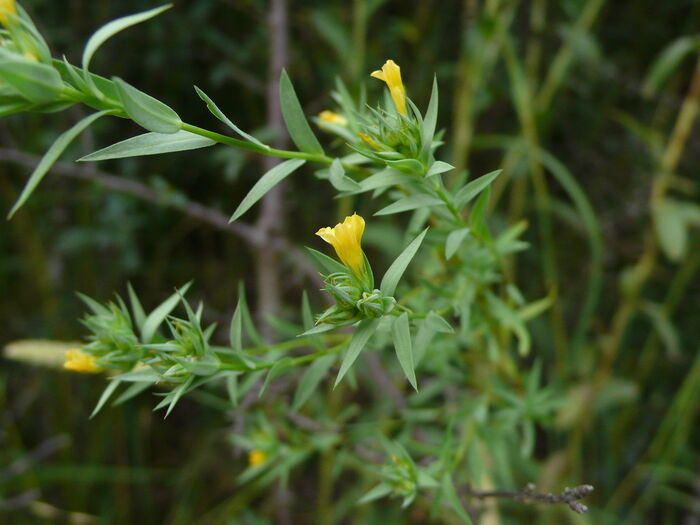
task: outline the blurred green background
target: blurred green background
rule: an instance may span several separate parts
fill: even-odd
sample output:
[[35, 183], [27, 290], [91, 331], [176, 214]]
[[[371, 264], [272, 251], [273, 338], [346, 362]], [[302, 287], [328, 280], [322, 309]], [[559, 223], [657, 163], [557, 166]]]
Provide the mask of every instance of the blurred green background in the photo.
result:
[[[539, 145], [563, 163], [584, 190], [597, 217], [604, 244], [597, 257], [603, 291], [590, 330], [576, 355], [562, 354], [546, 316], [532, 325], [534, 354], [544, 362], [548, 380], [570, 391], [569, 406], [574, 408], [599, 363], [593, 356], [616, 334], [610, 322], [621, 300], [620, 279], [639, 257], [650, 234], [648, 197], [694, 72], [697, 48], [667, 59], [668, 73], [655, 90], [648, 88], [650, 71], [663, 51], [683, 37], [698, 38], [700, 4], [690, 0], [547, 0], [337, 1], [289, 0], [289, 71], [308, 116], [334, 106], [329, 94], [338, 75], [354, 90], [367, 83], [370, 99], [380, 95], [382, 86], [368, 75], [390, 57], [400, 64], [409, 95], [424, 108], [434, 73], [440, 84], [440, 126], [446, 128], [446, 144], [438, 156], [477, 176], [503, 165], [505, 137], [533, 140], [519, 118], [518, 104], [525, 104], [508, 69], [507, 49], [494, 43], [504, 31], [523, 64], [537, 101], [534, 121]], [[180, 284], [196, 278], [190, 299], [205, 299], [212, 322], [230, 320], [239, 280], [244, 280], [255, 310], [255, 253], [241, 237], [181, 211], [191, 201], [229, 215], [264, 169], [260, 158], [220, 146], [199, 151], [100, 163], [85, 176], [115, 175], [138, 184], [125, 192], [76, 178], [71, 165], [56, 168], [16, 218], [0, 225], [0, 346], [19, 339], [79, 340], [84, 332], [77, 320], [84, 312], [75, 290], [105, 301], [132, 282], [146, 305], [154, 306]], [[229, 444], [233, 414], [204, 396], [188, 396], [166, 420], [153, 411], [150, 393], [87, 420], [105, 381], [3, 359], [0, 382], [0, 522], [16, 524], [61, 523], [268, 523], [252, 514], [273, 516], [271, 499], [263, 491], [246, 501], [237, 500], [236, 474], [246, 463]], [[696, 422], [700, 378], [686, 376], [698, 351], [700, 297], [698, 235], [690, 228], [688, 244], [677, 262], [658, 253], [642, 295], [624, 327], [614, 368], [615, 382], [595, 419], [556, 435], [538, 434], [537, 456], [556, 470], [555, 443], [581, 462], [581, 483], [595, 484], [591, 516], [575, 523], [622, 523], [632, 509], [649, 519], [647, 523], [700, 523], [700, 430]], [[275, 133], [265, 128], [269, 51], [268, 2], [257, 0], [177, 0], [173, 11], [125, 32], [106, 44], [93, 61], [93, 71], [123, 78], [174, 107], [186, 122], [221, 130], [191, 88], [200, 85], [240, 127], [270, 139]], [[558, 304], [565, 328], [575, 325], [591, 282], [592, 252], [566, 191], [550, 177]], [[83, 111], [77, 107], [60, 114], [11, 116], [0, 120], [0, 208], [8, 211], [24, 184], [31, 164]], [[109, 19], [155, 6], [148, 1], [26, 0], [24, 4], [55, 51], [77, 63], [88, 35]], [[528, 299], [544, 296], [536, 195], [526, 181], [533, 165], [505, 160], [514, 177], [495, 210], [494, 221], [531, 220], [527, 237], [533, 247], [517, 260], [518, 282]], [[340, 214], [330, 186], [303, 170], [291, 178], [284, 192], [284, 232], [293, 244], [310, 244], [317, 227], [335, 223]], [[65, 162], [141, 132], [133, 122], [104, 119], [63, 158]], [[699, 134], [692, 128], [681, 149], [672, 189], [688, 201], [697, 201]], [[318, 287], [282, 259], [281, 317], [294, 319], [301, 289]], [[314, 523], [304, 504], [315, 491], [313, 476], [293, 486], [294, 523]], [[651, 491], [628, 476], [641, 465], [663, 472], [664, 482]], [[549, 514], [506, 512], [499, 523], [562, 523]], [[372, 244], [371, 224], [368, 228], [368, 251], [381, 258], [383, 250]], [[427, 518], [408, 512], [405, 523], [428, 523]], [[399, 231], [401, 218], [374, 226]]]

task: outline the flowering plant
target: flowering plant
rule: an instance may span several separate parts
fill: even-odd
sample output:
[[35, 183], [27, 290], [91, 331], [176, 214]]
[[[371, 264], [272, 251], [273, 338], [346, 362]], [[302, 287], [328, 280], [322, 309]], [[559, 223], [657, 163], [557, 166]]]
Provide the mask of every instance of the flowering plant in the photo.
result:
[[[555, 294], [527, 303], [507, 269], [506, 258], [527, 248], [521, 237], [526, 224], [492, 225], [489, 220], [490, 189], [500, 170], [469, 180], [468, 174], [435, 157], [444, 135], [437, 128], [439, 99], [437, 78], [424, 112], [408, 97], [399, 66], [390, 59], [370, 76], [384, 82], [389, 94], [380, 105], [359, 104], [340, 81], [334, 97], [340, 107], [322, 111], [315, 120], [323, 131], [343, 141], [338, 150], [328, 154], [309, 124], [287, 72], [281, 73], [279, 94], [283, 118], [296, 150], [277, 149], [239, 128], [202, 89], [194, 88], [210, 112], [236, 135], [226, 135], [184, 122], [173, 108], [118, 77], [106, 78], [90, 71], [91, 58], [113, 34], [163, 13], [169, 5], [115, 20], [95, 32], [86, 44], [80, 67], [52, 57], [48, 45], [21, 6], [9, 1], [0, 3], [0, 21], [4, 26], [0, 48], [0, 113], [56, 112], [78, 104], [96, 110], [59, 136], [32, 174], [10, 213], [11, 218], [29, 199], [53, 164], [75, 138], [100, 118], [118, 117], [132, 120], [147, 131], [82, 157], [82, 163], [198, 149], [219, 144], [285, 160], [263, 174], [233, 211], [230, 222], [237, 221], [291, 174], [312, 171], [341, 197], [362, 196], [357, 206], [372, 212], [376, 223], [393, 214], [410, 215], [393, 260], [376, 284], [373, 264], [361, 248], [366, 219], [354, 212], [334, 227], [320, 228], [315, 234], [333, 247], [339, 261], [311, 247], [308, 258], [317, 266], [329, 306], [314, 316], [308, 295], [303, 296], [294, 333], [263, 337], [257, 328], [241, 285], [225, 345], [218, 341], [215, 324], [206, 324], [203, 306], [193, 307], [185, 297], [191, 285], [185, 285], [148, 313], [133, 288], [128, 285], [128, 304], [120, 297], [106, 305], [83, 296], [89, 312], [82, 321], [90, 333], [84, 346], [67, 352], [65, 368], [79, 372], [105, 372], [107, 385], [93, 412], [100, 412], [120, 389], [117, 405], [153, 388], [163, 399], [156, 405], [170, 413], [184, 396], [198, 389], [224, 393], [232, 410], [251, 392], [263, 397], [274, 380], [287, 376], [294, 385], [293, 399], [277, 412], [258, 411], [254, 428], [232, 438], [235, 445], [248, 451], [249, 465], [240, 475], [240, 483], [286, 480], [301, 463], [334, 450], [338, 472], [357, 470], [367, 477], [365, 495], [356, 499], [364, 504], [386, 497], [397, 497], [405, 508], [421, 496], [431, 501], [434, 515], [471, 522], [460, 495], [471, 484], [506, 482], [531, 469], [536, 425], [551, 425], [559, 404], [556, 386], [542, 386], [538, 367], [523, 381], [516, 372], [532, 348], [527, 323], [551, 306]], [[363, 390], [361, 355], [369, 372], [379, 378], [380, 392], [366, 391], [380, 402], [389, 397], [396, 404], [396, 420], [378, 420], [356, 408], [350, 388]], [[308, 428], [279, 428], [275, 421], [285, 411], [313, 420], [330, 420], [320, 436]], [[337, 368], [326, 395], [345, 396], [351, 408], [343, 411], [325, 399], [323, 389]], [[370, 441], [373, 468], [362, 469], [367, 460], [356, 446]], [[371, 435], [360, 429], [362, 423], [377, 426]], [[309, 231], [308, 243], [318, 242]]]

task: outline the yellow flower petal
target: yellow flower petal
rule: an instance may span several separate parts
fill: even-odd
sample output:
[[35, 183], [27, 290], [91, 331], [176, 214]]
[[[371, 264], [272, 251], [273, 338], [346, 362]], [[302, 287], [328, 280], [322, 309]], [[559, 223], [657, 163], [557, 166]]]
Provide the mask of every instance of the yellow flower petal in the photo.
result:
[[341, 261], [357, 275], [361, 276], [364, 266], [364, 258], [361, 246], [361, 240], [364, 232], [365, 222], [363, 218], [355, 213], [351, 216], [346, 217], [343, 223], [339, 223], [333, 228], [327, 227], [319, 229], [316, 234], [328, 243], [332, 245]]
[[17, 15], [17, 12], [14, 0], [0, 0], [0, 23], [7, 28], [8, 24], [8, 15]]
[[387, 85], [397, 110], [401, 114], [406, 115], [406, 109], [405, 90], [401, 76], [400, 67], [392, 60], [387, 60], [381, 71], [375, 71], [370, 75], [374, 78], [384, 81]]
[[64, 368], [77, 372], [94, 373], [101, 371], [97, 366], [95, 357], [78, 349], [70, 349], [65, 353], [66, 360], [64, 364]]
[[318, 118], [323, 122], [334, 124], [341, 126], [346, 126], [348, 122], [346, 118], [342, 115], [341, 115], [329, 110], [325, 110], [318, 114]]
[[267, 454], [263, 451], [258, 449], [254, 449], [249, 452], [248, 457], [250, 467], [255, 467], [260, 465], [264, 463], [267, 459]]

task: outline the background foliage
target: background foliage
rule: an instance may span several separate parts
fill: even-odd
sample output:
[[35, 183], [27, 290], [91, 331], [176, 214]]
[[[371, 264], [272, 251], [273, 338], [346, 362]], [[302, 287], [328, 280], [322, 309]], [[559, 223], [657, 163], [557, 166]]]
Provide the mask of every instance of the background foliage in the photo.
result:
[[[329, 94], [337, 74], [355, 89], [362, 81], [376, 97], [382, 89], [366, 77], [389, 56], [401, 65], [410, 96], [425, 108], [435, 72], [441, 84], [440, 125], [448, 132], [441, 158], [478, 176], [502, 166], [509, 177], [495, 189], [493, 223], [505, 224], [528, 218], [531, 249], [519, 255], [509, 270], [529, 300], [556, 292], [555, 308], [532, 323], [533, 351], [521, 367], [530, 371], [534, 359], [562, 405], [546, 429], [536, 426], [535, 457], [542, 466], [537, 487], [558, 492], [564, 484], [590, 483], [597, 488], [585, 518], [559, 507], [527, 507], [518, 502], [486, 503], [483, 523], [680, 523], [699, 519], [697, 398], [700, 392], [698, 306], [698, 240], [693, 219], [678, 227], [674, 212], [649, 199], [661, 189], [684, 203], [697, 202], [697, 132], [678, 130], [679, 115], [691, 113], [700, 91], [696, 41], [700, 11], [694, 2], [574, 0], [405, 2], [367, 0], [335, 2], [291, 1], [289, 70], [308, 116], [332, 105]], [[233, 311], [238, 281], [244, 278], [256, 310], [255, 253], [241, 237], [182, 212], [196, 202], [229, 215], [263, 170], [259, 158], [226, 147], [104, 163], [89, 168], [142, 183], [136, 196], [77, 179], [60, 166], [0, 235], [0, 315], [5, 322], [0, 344], [27, 337], [76, 340], [85, 332], [76, 320], [84, 312], [74, 290], [105, 300], [131, 280], [146, 305], [155, 306], [175, 287], [197, 276], [189, 299], [206, 299], [210, 320], [225, 326]], [[235, 479], [247, 461], [231, 447], [237, 415], [204, 393], [187, 398], [163, 421], [148, 394], [87, 420], [105, 382], [101, 378], [78, 377], [7, 360], [0, 373], [1, 444], [0, 511], [10, 523], [262, 523], [278, 521], [279, 494], [251, 485], [241, 489]], [[269, 38], [267, 1], [179, 1], [169, 14], [117, 36], [94, 58], [93, 69], [118, 75], [173, 106], [186, 122], [213, 124], [190, 86], [197, 83], [243, 128], [271, 139], [273, 131], [264, 129]], [[84, 42], [96, 27], [114, 17], [154, 7], [144, 0], [57, 3], [39, 0], [24, 2], [53, 47], [54, 56], [79, 57]], [[80, 107], [61, 114], [8, 116], [0, 122], [2, 169], [0, 196], [3, 209], [9, 210], [28, 174], [25, 155], [43, 153], [58, 134], [82, 116]], [[330, 187], [306, 171], [289, 178], [284, 194], [284, 233], [293, 244], [311, 244], [311, 233], [353, 209], [351, 201], [333, 201]], [[284, 493], [292, 523], [317, 523], [312, 504], [318, 482], [313, 462]], [[402, 216], [367, 229], [368, 258], [386, 266], [401, 247]], [[130, 121], [103, 120], [70, 151], [71, 160], [141, 131]], [[287, 259], [281, 259], [282, 318], [296, 322], [302, 287], [316, 287]], [[427, 523], [425, 504], [418, 503], [401, 519], [397, 501], [375, 510], [349, 510], [348, 523], [392, 522]], [[590, 294], [601, 293], [587, 332], [576, 333]], [[569, 173], [586, 194], [577, 194], [566, 181]], [[581, 215], [579, 203], [588, 201], [594, 213]], [[652, 211], [661, 234], [654, 238]], [[337, 506], [353, 504], [339, 495]], [[395, 247], [383, 242], [394, 233]]]

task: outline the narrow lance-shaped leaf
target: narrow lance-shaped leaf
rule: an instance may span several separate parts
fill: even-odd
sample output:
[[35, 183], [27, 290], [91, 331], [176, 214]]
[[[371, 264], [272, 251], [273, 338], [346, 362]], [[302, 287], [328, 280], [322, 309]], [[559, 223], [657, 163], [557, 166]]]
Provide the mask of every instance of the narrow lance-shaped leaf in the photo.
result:
[[341, 272], [342, 273], [349, 273], [349, 269], [334, 259], [314, 249], [306, 247], [308, 251], [312, 256], [315, 264], [319, 269], [321, 271], [329, 274]]
[[434, 206], [443, 206], [446, 204], [439, 198], [434, 196], [421, 194], [405, 197], [383, 208], [374, 214], [376, 216], [381, 216]]
[[421, 154], [425, 159], [429, 156], [431, 146], [437, 123], [438, 105], [438, 89], [436, 77], [434, 77], [431, 96], [428, 107], [421, 128], [421, 137], [422, 149]]
[[314, 154], [324, 154], [323, 149], [317, 139], [308, 123], [289, 77], [285, 70], [283, 70], [280, 79], [280, 98], [283, 117], [290, 136], [298, 148], [304, 152]]
[[191, 282], [186, 284], [174, 293], [149, 314], [143, 324], [141, 334], [143, 343], [147, 344], [151, 342], [159, 327], [167, 315], [169, 315], [181, 299], [191, 286]]
[[418, 250], [429, 228], [426, 228], [408, 245], [392, 264], [383, 277], [380, 287], [382, 294], [386, 296], [393, 296], [397, 286], [404, 272]]
[[269, 146], [264, 144], [253, 136], [243, 131], [230, 120], [218, 107], [211, 98], [198, 87], [195, 85], [194, 87], [198, 95], [206, 104], [211, 113], [218, 119], [229, 127], [241, 136], [249, 141], [269, 150]]
[[396, 353], [400, 364], [409, 382], [417, 392], [417, 385], [414, 367], [414, 362], [408, 315], [405, 311], [402, 315], [395, 319], [392, 328], [392, 335]]
[[360, 322], [356, 331], [353, 336], [349, 346], [343, 358], [339, 372], [334, 385], [335, 388], [344, 377], [367, 343], [378, 327], [378, 319], [366, 319]]
[[121, 381], [114, 380], [110, 381], [103, 391], [97, 403], [90, 416], [90, 419], [97, 415], [118, 387]]
[[182, 122], [177, 113], [164, 103], [132, 86], [123, 80], [117, 77], [113, 77], [113, 81], [117, 88], [117, 90], [125, 111], [131, 119], [146, 129], [157, 133], [170, 134], [177, 133], [180, 129]]
[[7, 57], [4, 53], [0, 53], [0, 78], [15, 90], [24, 98], [32, 102], [39, 104], [56, 101], [64, 85], [60, 75], [56, 70], [45, 64]]
[[462, 228], [455, 230], [451, 231], [446, 240], [445, 247], [445, 257], [448, 261], [456, 253], [459, 247], [469, 232], [469, 228]]
[[239, 205], [232, 216], [229, 222], [235, 221], [249, 209], [271, 189], [289, 175], [305, 163], [305, 160], [299, 159], [290, 159], [276, 166], [263, 175], [253, 187]]
[[138, 13], [118, 18], [109, 22], [97, 30], [89, 39], [84, 49], [82, 59], [82, 65], [85, 81], [94, 89], [94, 83], [89, 75], [88, 69], [91, 60], [96, 51], [109, 39], [116, 34], [129, 27], [150, 19], [171, 8], [173, 4], [169, 4]]
[[59, 157], [76, 137], [96, 120], [110, 112], [103, 111], [91, 115], [83, 119], [68, 130], [60, 135], [42, 158], [29, 179], [18, 199], [8, 215], [8, 219], [12, 217], [16, 212], [27, 200], [49, 170]]
[[307, 368], [302, 377], [295, 392], [292, 408], [294, 410], [299, 410], [306, 402], [317, 388], [337, 359], [337, 355], [330, 354], [317, 359]]
[[484, 189], [490, 185], [493, 181], [502, 171], [499, 169], [482, 176], [471, 182], [466, 185], [457, 192], [455, 196], [455, 203], [457, 208], [460, 209], [468, 203], [475, 197], [481, 193]]
[[165, 134], [150, 132], [127, 139], [111, 145], [80, 158], [79, 162], [97, 161], [160, 154], [198, 149], [215, 145], [215, 141], [180, 129], [177, 133]]
[[239, 300], [231, 322], [229, 334], [229, 339], [231, 347], [236, 354], [248, 368], [254, 368], [255, 364], [244, 355], [243, 348], [243, 318], [242, 320], [243, 312], [242, 300], [239, 296]]

